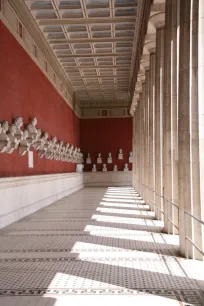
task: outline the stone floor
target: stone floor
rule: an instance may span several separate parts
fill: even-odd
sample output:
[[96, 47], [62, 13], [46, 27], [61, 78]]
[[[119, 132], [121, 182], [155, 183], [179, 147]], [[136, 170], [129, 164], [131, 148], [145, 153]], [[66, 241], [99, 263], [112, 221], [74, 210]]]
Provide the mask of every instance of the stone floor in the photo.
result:
[[0, 231], [0, 306], [26, 305], [49, 306], [67, 305], [71, 303], [78, 305], [110, 304], [147, 305], [204, 305], [204, 296], [199, 284], [191, 275], [184, 259], [179, 257], [178, 244], [178, 237], [162, 233], [163, 223], [154, 219], [154, 214], [133, 189], [129, 188], [109, 187], [111, 188], [85, 188], [7, 227]]

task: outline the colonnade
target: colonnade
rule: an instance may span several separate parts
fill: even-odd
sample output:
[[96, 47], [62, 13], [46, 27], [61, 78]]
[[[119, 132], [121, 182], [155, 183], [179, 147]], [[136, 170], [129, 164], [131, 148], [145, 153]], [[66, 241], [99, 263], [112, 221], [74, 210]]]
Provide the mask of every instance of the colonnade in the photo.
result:
[[136, 103], [132, 105], [133, 125], [133, 185], [155, 213], [157, 219], [164, 221], [164, 231], [173, 234], [179, 234], [180, 240], [180, 250], [182, 255], [197, 259], [203, 260], [204, 224], [198, 220], [204, 220], [204, 0], [165, 0], [165, 11], [150, 15], [149, 23], [154, 25], [154, 35], [147, 35], [144, 46], [149, 53], [149, 58], [142, 57], [135, 91]]

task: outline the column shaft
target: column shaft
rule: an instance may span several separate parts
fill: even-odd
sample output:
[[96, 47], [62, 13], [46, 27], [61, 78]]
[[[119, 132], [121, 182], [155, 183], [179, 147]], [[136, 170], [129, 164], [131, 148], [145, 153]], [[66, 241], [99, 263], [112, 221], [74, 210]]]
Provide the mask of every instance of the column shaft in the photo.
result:
[[145, 198], [144, 196], [145, 201], [149, 204], [149, 188], [148, 190], [149, 182], [149, 84], [150, 74], [149, 70], [146, 70], [145, 75], [145, 178], [144, 176], [145, 182]]
[[149, 185], [150, 191], [149, 196], [150, 194], [149, 200], [153, 203], [155, 203], [154, 195], [155, 185], [155, 53], [151, 53], [150, 56], [150, 87], [149, 108]]
[[138, 159], [137, 181], [138, 183], [137, 182], [138, 187], [137, 187], [139, 190], [140, 175], [140, 171], [141, 157], [141, 153], [140, 136], [140, 129], [141, 113], [140, 115], [141, 108], [141, 104], [140, 101], [138, 106], [137, 113], [137, 132], [138, 146], [137, 150], [138, 149], [137, 153]]
[[[178, 205], [178, 29], [177, 31], [178, 23], [178, 16], [179, 8], [177, 0], [171, 0], [172, 11], [171, 20], [171, 80], [171, 181], [172, 179], [171, 186], [171, 193], [170, 198], [174, 204]], [[178, 219], [178, 214], [179, 214], [178, 210], [175, 206], [171, 206], [171, 209], [169, 209], [170, 217], [175, 225], [178, 227], [179, 220]], [[178, 234], [178, 230], [169, 222], [169, 227], [170, 233]]]
[[[192, 214], [196, 217], [200, 219], [201, 217], [202, 201], [201, 190], [203, 189], [201, 184], [200, 175], [202, 172], [202, 161], [203, 157], [202, 144], [202, 140], [199, 136], [203, 137], [202, 132], [202, 124], [204, 124], [202, 109], [203, 101], [199, 101], [200, 97], [198, 94], [199, 86], [199, 77], [202, 74], [198, 74], [200, 65], [202, 65], [203, 49], [199, 55], [199, 38], [202, 38], [202, 33], [199, 33], [200, 30], [198, 21], [199, 9], [199, 4], [202, 9], [202, 1], [195, 0], [191, 0], [191, 9], [190, 32], [190, 85], [191, 83], [190, 92], [190, 122], [191, 120], [190, 129], [190, 140], [191, 154], [190, 152], [191, 160], [191, 200]], [[196, 245], [202, 250], [202, 225], [193, 219], [193, 239]], [[203, 259], [203, 255], [194, 248], [193, 249], [193, 257], [197, 259]], [[199, 64], [199, 58], [202, 61]]]
[[171, 0], [166, 0], [166, 7], [165, 30], [165, 44], [164, 73], [164, 131], [164, 149], [163, 153], [164, 163], [164, 218], [164, 229], [167, 233], [168, 229], [168, 218], [171, 214], [171, 206], [169, 205], [167, 200], [171, 198], [172, 185], [171, 158], [171, 119], [172, 114], [171, 107], [171, 36], [172, 14], [172, 9]]
[[133, 157], [132, 172], [132, 183], [134, 188], [136, 188], [136, 177], [135, 179], [136, 171], [136, 131], [135, 127], [136, 123], [136, 113], [135, 111], [132, 121], [132, 128], [133, 132], [132, 139]]
[[142, 183], [141, 187], [142, 191], [142, 196], [145, 200], [145, 189], [147, 188], [144, 188], [145, 182], [145, 165], [146, 167], [145, 160], [145, 102], [146, 98], [144, 97], [146, 96], [145, 89], [146, 85], [147, 84], [143, 83], [142, 88], [142, 127], [141, 131], [142, 147]]
[[[198, 73], [198, 117], [199, 133], [198, 138], [199, 136], [199, 154], [200, 172], [199, 170], [200, 178], [200, 186], [202, 186], [202, 188], [200, 188], [200, 215], [202, 220], [204, 220], [204, 187], [203, 189], [204, 183], [204, 102], [203, 104], [204, 98], [204, 93], [203, 89], [204, 79], [204, 57], [203, 53], [204, 47], [204, 2], [201, 0], [199, 0], [199, 29], [198, 34], [199, 32], [198, 54], [198, 68], [199, 66]], [[203, 248], [204, 246], [204, 227], [202, 227], [202, 237], [201, 242]]]
[[139, 185], [139, 194], [142, 195], [142, 190], [143, 174], [143, 143], [143, 121], [144, 116], [143, 111], [143, 93], [140, 93], [140, 116], [139, 120], [140, 132], [140, 151], [140, 165], [139, 180], [140, 184]]
[[[190, 82], [189, 84], [190, 68], [190, 16], [191, 0], [180, 0], [180, 47], [179, 70], [179, 107], [178, 136], [179, 159], [178, 168], [178, 186], [179, 194], [178, 192], [179, 206], [179, 224], [180, 246], [181, 253], [184, 255], [186, 250], [185, 235], [192, 239], [192, 223], [191, 221], [187, 223], [184, 221], [185, 217], [185, 211], [191, 212], [191, 182], [190, 159], [190, 99], [189, 90]], [[193, 247], [189, 246], [189, 256], [192, 257], [192, 248]]]
[[155, 85], [155, 175], [156, 179], [155, 184], [155, 189], [156, 193], [155, 194], [156, 214], [156, 218], [162, 220], [163, 216], [161, 214], [159, 209], [163, 210], [163, 197], [162, 199], [163, 193], [163, 113], [164, 93], [163, 89], [164, 85], [164, 27], [157, 29], [156, 38], [156, 66], [155, 75], [156, 73], [155, 80], [156, 78]]

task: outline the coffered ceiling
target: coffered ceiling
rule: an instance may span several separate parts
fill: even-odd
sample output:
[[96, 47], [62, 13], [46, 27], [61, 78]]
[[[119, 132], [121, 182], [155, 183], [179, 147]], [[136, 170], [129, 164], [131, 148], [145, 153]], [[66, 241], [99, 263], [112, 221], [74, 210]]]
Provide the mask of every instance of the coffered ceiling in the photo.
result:
[[137, 24], [140, 1], [136, 0], [37, 0], [24, 0], [26, 4], [56, 56], [74, 89], [78, 100], [82, 107], [102, 105], [107, 106], [115, 106], [128, 105], [130, 101], [130, 87], [135, 57], [135, 39], [137, 31]]

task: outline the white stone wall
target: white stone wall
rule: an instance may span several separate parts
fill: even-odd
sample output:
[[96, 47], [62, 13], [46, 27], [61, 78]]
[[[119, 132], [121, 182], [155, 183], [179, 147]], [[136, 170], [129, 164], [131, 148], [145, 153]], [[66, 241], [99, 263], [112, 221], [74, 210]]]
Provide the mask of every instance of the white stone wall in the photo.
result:
[[44, 175], [32, 176], [17, 177], [7, 178], [0, 178], [0, 229], [30, 214], [35, 212], [40, 209], [47, 206], [60, 199], [82, 188], [83, 188], [83, 174], [77, 173], [69, 173], [65, 174]]

